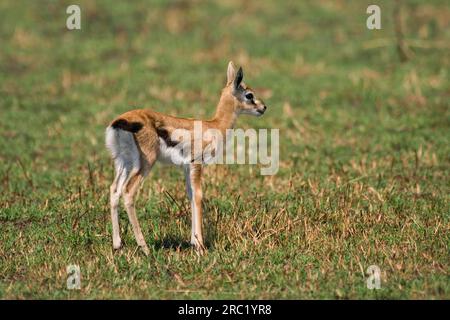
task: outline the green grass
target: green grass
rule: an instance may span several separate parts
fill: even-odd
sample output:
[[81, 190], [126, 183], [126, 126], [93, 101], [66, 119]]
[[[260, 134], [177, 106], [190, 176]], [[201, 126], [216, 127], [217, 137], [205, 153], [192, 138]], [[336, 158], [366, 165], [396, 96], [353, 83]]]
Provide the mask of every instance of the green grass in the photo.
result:
[[[367, 1], [297, 1], [284, 5], [266, 1], [241, 1], [147, 2], [78, 1], [82, 10], [82, 31], [65, 30], [65, 8], [74, 1], [7, 1], [0, 4], [0, 298], [84, 298], [275, 298], [348, 298], [365, 299], [450, 298], [449, 118], [450, 10], [446, 1], [408, 1], [404, 8], [405, 37], [414, 54], [410, 61], [401, 64], [396, 51], [391, 1], [377, 1], [382, 10], [382, 30], [370, 31], [365, 28]], [[226, 64], [231, 59], [244, 67], [246, 82], [263, 93], [269, 108], [263, 118], [240, 117], [237, 128], [280, 128], [280, 171], [273, 177], [260, 176], [257, 166], [208, 166], [204, 182], [207, 254], [201, 258], [189, 247], [190, 215], [181, 172], [172, 167], [156, 166], [141, 191], [137, 204], [138, 214], [151, 254], [147, 258], [138, 250], [124, 210], [120, 210], [124, 248], [113, 253], [108, 208], [109, 186], [112, 179], [112, 164], [104, 145], [104, 129], [115, 116], [134, 107], [144, 107], [179, 116], [206, 117], [212, 114], [226, 75]], [[82, 275], [82, 288], [78, 291], [66, 290], [66, 265], [79, 264]], [[381, 290], [366, 289], [366, 270], [371, 265], [378, 265], [382, 272]]]

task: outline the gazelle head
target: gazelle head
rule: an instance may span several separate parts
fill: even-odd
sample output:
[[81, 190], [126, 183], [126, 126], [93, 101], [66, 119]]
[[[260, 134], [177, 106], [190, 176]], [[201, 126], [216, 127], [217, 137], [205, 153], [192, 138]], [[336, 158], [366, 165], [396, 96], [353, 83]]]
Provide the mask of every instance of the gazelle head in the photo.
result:
[[228, 65], [227, 74], [227, 85], [235, 101], [236, 112], [245, 114], [249, 114], [257, 116], [261, 116], [265, 112], [267, 108], [264, 102], [259, 98], [258, 98], [253, 90], [243, 82], [243, 71], [241, 66], [237, 72], [236, 71], [233, 62], [230, 61]]

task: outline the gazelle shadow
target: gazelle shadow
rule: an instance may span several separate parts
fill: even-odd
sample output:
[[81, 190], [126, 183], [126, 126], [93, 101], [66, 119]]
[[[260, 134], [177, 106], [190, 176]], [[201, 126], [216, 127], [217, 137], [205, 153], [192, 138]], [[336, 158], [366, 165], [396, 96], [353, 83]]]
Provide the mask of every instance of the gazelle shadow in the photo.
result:
[[[181, 250], [185, 250], [192, 249], [193, 247], [190, 242], [180, 238], [168, 236], [160, 240], [155, 240], [153, 244], [154, 248], [157, 249], [168, 249], [177, 250], [178, 248]], [[207, 250], [211, 247], [209, 241], [205, 241], [205, 246]]]
[[185, 250], [190, 248], [192, 247], [189, 241], [176, 237], [171, 237], [169, 236], [162, 239], [154, 241], [154, 244], [153, 244], [156, 249], [175, 249], [180, 248], [181, 250]]
[[[153, 245], [155, 249], [170, 249], [175, 250], [179, 249], [181, 250], [185, 250], [193, 248], [193, 247], [188, 239], [180, 236], [172, 235], [167, 235], [166, 237], [153, 241]], [[206, 249], [211, 249], [214, 245], [213, 246], [214, 241], [217, 237], [217, 225], [218, 219], [213, 220], [212, 218], [207, 216], [203, 224], [204, 232], [204, 245]], [[183, 221], [186, 229], [189, 230], [191, 226], [190, 222], [187, 218]], [[209, 210], [208, 206], [204, 204], [206, 208], [204, 209]]]

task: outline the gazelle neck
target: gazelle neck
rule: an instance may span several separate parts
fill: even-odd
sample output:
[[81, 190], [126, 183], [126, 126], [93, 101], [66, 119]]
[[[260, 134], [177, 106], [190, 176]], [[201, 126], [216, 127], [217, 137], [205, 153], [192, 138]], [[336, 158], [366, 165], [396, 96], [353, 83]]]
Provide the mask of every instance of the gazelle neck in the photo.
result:
[[225, 90], [222, 93], [219, 102], [217, 106], [215, 115], [213, 119], [221, 129], [229, 129], [233, 128], [238, 114], [237, 114], [235, 106], [235, 100], [233, 96]]

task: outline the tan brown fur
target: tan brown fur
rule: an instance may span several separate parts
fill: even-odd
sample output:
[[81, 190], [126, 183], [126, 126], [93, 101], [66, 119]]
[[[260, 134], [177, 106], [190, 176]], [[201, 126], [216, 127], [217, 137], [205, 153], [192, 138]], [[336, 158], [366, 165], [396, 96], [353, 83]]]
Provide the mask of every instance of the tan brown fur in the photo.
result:
[[135, 134], [136, 143], [146, 155], [151, 151], [147, 149], [153, 148], [157, 153], [158, 143], [158, 136], [156, 132], [157, 128], [163, 128], [167, 130], [170, 135], [175, 129], [184, 129], [190, 131], [193, 137], [192, 133], [194, 126], [194, 121], [201, 121], [204, 130], [211, 128], [218, 129], [224, 134], [227, 129], [233, 128], [237, 117], [236, 110], [236, 104], [231, 93], [231, 88], [228, 86], [222, 90], [222, 94], [217, 107], [215, 115], [212, 119], [208, 120], [182, 118], [165, 115], [149, 109], [138, 109], [127, 112], [119, 116], [111, 122], [112, 126], [117, 120], [124, 120], [130, 123], [139, 123], [143, 125], [142, 129]]

